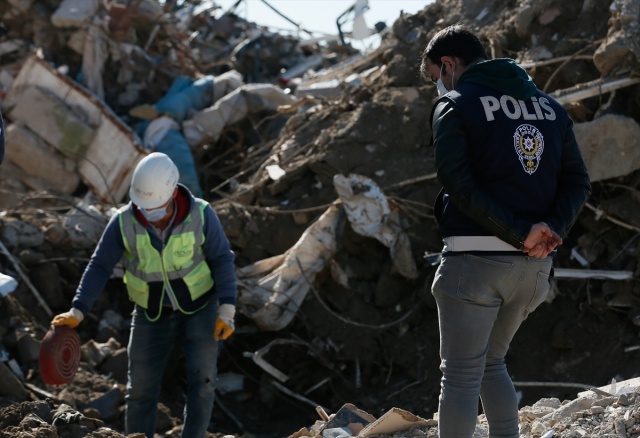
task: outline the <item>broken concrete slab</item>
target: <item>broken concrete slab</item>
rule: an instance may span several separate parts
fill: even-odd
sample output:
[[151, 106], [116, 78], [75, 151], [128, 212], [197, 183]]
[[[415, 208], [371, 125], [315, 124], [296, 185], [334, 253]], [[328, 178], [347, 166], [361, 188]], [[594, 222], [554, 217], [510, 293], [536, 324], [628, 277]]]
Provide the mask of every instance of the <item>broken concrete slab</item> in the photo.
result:
[[593, 56], [593, 60], [594, 64], [604, 77], [608, 76], [617, 66], [624, 62], [625, 58], [629, 55], [630, 51], [625, 35], [622, 31], [618, 31], [608, 37], [597, 49]]
[[[640, 377], [637, 377], [617, 382], [614, 378], [610, 384], [594, 388], [598, 391], [602, 391], [613, 396], [621, 394], [629, 393], [640, 388]], [[585, 391], [578, 393], [578, 397], [585, 397], [591, 394], [595, 390], [591, 390]]]
[[79, 249], [84, 248], [88, 249], [93, 248], [98, 241], [108, 221], [109, 216], [94, 205], [88, 205], [80, 202], [77, 206], [65, 214], [62, 224], [69, 242], [75, 247]]
[[42, 138], [20, 123], [13, 123], [6, 128], [6, 157], [32, 176], [36, 176], [44, 180], [53, 192], [70, 194], [79, 186], [80, 178], [77, 172], [77, 166], [75, 161], [68, 158], [58, 152], [45, 142]]
[[34, 225], [16, 218], [4, 218], [0, 223], [0, 239], [7, 246], [11, 248], [28, 248], [37, 247], [43, 244], [44, 240], [44, 234], [41, 229]]
[[592, 121], [574, 124], [574, 132], [589, 172], [590, 181], [594, 182], [627, 175], [640, 168], [640, 126], [633, 118], [621, 115], [607, 114]]
[[10, 4], [23, 13], [28, 11], [31, 6], [32, 5], [34, 0], [8, 0], [9, 5]]
[[0, 42], [0, 57], [26, 48], [26, 42], [22, 40], [14, 39], [16, 40], [12, 40], [4, 41]]
[[38, 86], [25, 88], [16, 104], [7, 116], [14, 121], [19, 121], [46, 140], [61, 153], [74, 160], [79, 161], [84, 157], [85, 153], [95, 134], [94, 128], [87, 124], [84, 116], [65, 104], [65, 102], [50, 91]]
[[[37, 86], [64, 102], [64, 106], [53, 106], [54, 109], [74, 108], [74, 116], [64, 111], [58, 115], [61, 121], [69, 120], [78, 121], [80, 127], [78, 132], [72, 130], [69, 137], [61, 135], [56, 120], [44, 119], [58, 134], [58, 143], [67, 146], [69, 151], [79, 151], [77, 144], [70, 142], [69, 138], [82, 139], [87, 140], [85, 136], [90, 134], [83, 127], [90, 126], [94, 133], [90, 140], [82, 157], [73, 157], [78, 159], [78, 171], [82, 180], [101, 201], [109, 203], [116, 203], [122, 200], [128, 192], [131, 175], [138, 161], [149, 152], [142, 146], [141, 141], [132, 129], [126, 125], [102, 102], [95, 96], [53, 68], [40, 57], [33, 55], [26, 60], [7, 95], [4, 103], [9, 109], [9, 115], [20, 102], [24, 93]], [[46, 139], [50, 136], [39, 126], [32, 129]], [[23, 121], [29, 118], [29, 109], [25, 107], [24, 111], [18, 113]], [[76, 129], [76, 124], [71, 125]]]
[[54, 26], [62, 28], [79, 28], [89, 23], [99, 10], [100, 4], [99, 0], [63, 0], [51, 17], [51, 21]]

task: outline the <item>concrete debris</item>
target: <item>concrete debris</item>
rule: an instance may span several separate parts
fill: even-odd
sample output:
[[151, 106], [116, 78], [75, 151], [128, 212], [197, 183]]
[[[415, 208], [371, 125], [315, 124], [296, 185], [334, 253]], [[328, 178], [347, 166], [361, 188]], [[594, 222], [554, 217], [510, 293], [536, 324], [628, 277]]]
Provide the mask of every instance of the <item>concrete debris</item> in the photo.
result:
[[[54, 69], [40, 57], [32, 55], [24, 62], [3, 103], [3, 107], [12, 121], [22, 123], [32, 132], [39, 135], [43, 143], [47, 143], [61, 154], [77, 163], [79, 176], [98, 198], [105, 203], [116, 203], [122, 201], [128, 190], [128, 186], [133, 168], [145, 153], [136, 134], [103, 103], [75, 82]], [[20, 143], [8, 144], [7, 149], [20, 148]], [[47, 88], [40, 84], [50, 84]]]
[[[519, 436], [524, 438], [598, 436], [635, 436], [640, 433], [640, 391], [637, 378], [602, 387], [579, 393], [575, 399], [562, 401], [556, 398], [542, 398], [533, 404], [522, 407], [519, 412]], [[393, 408], [386, 412], [378, 419], [350, 404], [346, 405], [323, 421], [317, 421], [309, 428], [304, 428], [290, 435], [289, 438], [319, 437], [344, 438], [358, 437], [381, 438], [437, 438], [437, 414], [431, 419], [425, 419], [398, 408]], [[484, 438], [489, 436], [485, 415], [479, 415], [473, 438]]]
[[[355, 0], [346, 11], [336, 11], [336, 32], [328, 35], [307, 30], [284, 10], [277, 13], [297, 28], [295, 32], [278, 31], [242, 18], [242, 0], [225, 9], [213, 0], [11, 0], [0, 2], [0, 109], [5, 120], [7, 151], [0, 173], [0, 434], [83, 437], [118, 437], [122, 430], [131, 304], [123, 290], [121, 265], [77, 330], [82, 340], [82, 361], [72, 382], [58, 386], [44, 385], [35, 356], [53, 313], [65, 311], [102, 231], [115, 210], [126, 202], [132, 169], [151, 150], [168, 153], [180, 168], [180, 182], [215, 208], [236, 256], [239, 289], [236, 331], [220, 351], [217, 397], [208, 437], [335, 437], [399, 438], [436, 437], [439, 376], [437, 311], [430, 289], [442, 248], [432, 206], [439, 190], [428, 121], [437, 90], [419, 78], [417, 62], [429, 39], [445, 25], [462, 22], [474, 28], [492, 57], [512, 57], [524, 67], [540, 89], [557, 98], [570, 113], [595, 190], [555, 259], [555, 275], [547, 301], [526, 320], [511, 346], [507, 364], [520, 393], [520, 437], [640, 436], [640, 403], [638, 381], [640, 290], [635, 279], [640, 271], [639, 86], [640, 0], [585, 0], [580, 2], [459, 0], [426, 2], [418, 14], [401, 14], [390, 23], [367, 24], [367, 7], [376, 8], [375, 2]], [[180, 437], [183, 401], [177, 394], [185, 383], [178, 345], [166, 364], [156, 432], [166, 437]], [[488, 436], [487, 420], [480, 414], [474, 438]], [[360, 51], [353, 43], [376, 37], [380, 44]]]
[[[607, 114], [592, 121], [578, 124], [574, 127], [576, 138], [579, 143], [592, 181], [608, 180], [629, 174], [640, 168], [640, 125], [633, 118], [619, 115]], [[603, 144], [607, 145], [606, 152], [603, 153], [604, 148], [598, 148]]]
[[[6, 142], [9, 146], [7, 150], [7, 157], [23, 171], [21, 175], [26, 175], [30, 178], [36, 177], [44, 181], [39, 186], [40, 190], [49, 189], [56, 192], [67, 194], [72, 194], [80, 182], [76, 162], [58, 153], [44, 142], [42, 137], [33, 132], [27, 127], [15, 122], [6, 129]], [[20, 145], [20, 147], [11, 147], [11, 145]], [[24, 183], [29, 185], [28, 181]]]

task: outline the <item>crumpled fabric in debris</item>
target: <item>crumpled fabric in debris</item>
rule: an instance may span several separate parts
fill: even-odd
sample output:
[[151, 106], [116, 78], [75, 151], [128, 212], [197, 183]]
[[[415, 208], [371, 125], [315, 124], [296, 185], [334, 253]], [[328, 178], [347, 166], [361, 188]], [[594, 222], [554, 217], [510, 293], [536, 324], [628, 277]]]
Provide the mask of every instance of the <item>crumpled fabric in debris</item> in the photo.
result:
[[61, 405], [52, 411], [52, 424], [55, 426], [73, 424], [78, 424], [83, 417], [85, 416], [70, 406], [65, 404], [61, 404]]
[[164, 153], [170, 157], [178, 169], [180, 177], [179, 181], [187, 187], [195, 197], [202, 198], [203, 194], [199, 181], [192, 152], [181, 131], [173, 129], [169, 129], [163, 138], [156, 146], [155, 151]]
[[410, 240], [400, 225], [397, 212], [391, 209], [388, 200], [382, 191], [372, 179], [362, 175], [351, 174], [347, 176], [336, 174], [333, 179], [335, 188], [342, 201], [350, 223], [355, 232], [363, 236], [374, 238], [389, 248], [393, 264], [400, 274], [409, 279], [414, 279], [418, 277], [418, 271], [412, 254]]
[[184, 135], [189, 145], [196, 146], [209, 141], [217, 141], [225, 127], [241, 120], [249, 115], [264, 111], [275, 111], [280, 105], [289, 105], [297, 101], [297, 97], [287, 94], [279, 87], [269, 84], [248, 84], [240, 87], [220, 99], [213, 105], [201, 111], [195, 113], [190, 119], [183, 122], [183, 129]]
[[145, 147], [151, 150], [155, 149], [156, 145], [160, 143], [169, 130], [179, 130], [180, 128], [179, 124], [169, 116], [163, 115], [150, 122], [144, 131], [144, 136], [143, 138]]
[[51, 425], [58, 427], [73, 424], [77, 424], [94, 429], [104, 426], [104, 422], [100, 419], [87, 417], [67, 404], [62, 403], [55, 409], [51, 411], [52, 417]]
[[237, 270], [238, 281], [241, 291], [238, 301], [251, 312], [251, 318], [264, 330], [280, 330], [290, 323], [310, 289], [317, 273], [323, 270], [337, 250], [336, 235], [344, 215], [340, 206], [332, 205], [305, 231], [296, 244], [284, 254], [265, 259]]
[[169, 89], [161, 99], [155, 104], [155, 108], [160, 112], [170, 115], [176, 122], [181, 122], [189, 117], [190, 111], [198, 111], [208, 107], [213, 103], [214, 93], [214, 76], [208, 75], [196, 80], [192, 78], [182, 76], [175, 79]]
[[178, 169], [180, 177], [179, 182], [184, 185], [197, 197], [201, 198], [203, 195], [202, 189], [200, 185], [192, 152], [181, 131], [178, 123], [171, 117], [165, 115], [155, 119], [150, 122], [143, 122], [139, 128], [143, 133], [144, 145], [150, 151], [155, 151], [164, 153], [170, 157]]
[[242, 76], [239, 72], [233, 70], [216, 77], [209, 75], [196, 80], [182, 76], [175, 79], [167, 92], [154, 106], [155, 111], [162, 115], [151, 121], [143, 124], [145, 146], [152, 150], [165, 153], [172, 159], [178, 168], [180, 175], [180, 182], [186, 186], [197, 197], [204, 197], [200, 184], [190, 146], [180, 130], [180, 123], [186, 120], [194, 113], [209, 107], [219, 98], [243, 85]]

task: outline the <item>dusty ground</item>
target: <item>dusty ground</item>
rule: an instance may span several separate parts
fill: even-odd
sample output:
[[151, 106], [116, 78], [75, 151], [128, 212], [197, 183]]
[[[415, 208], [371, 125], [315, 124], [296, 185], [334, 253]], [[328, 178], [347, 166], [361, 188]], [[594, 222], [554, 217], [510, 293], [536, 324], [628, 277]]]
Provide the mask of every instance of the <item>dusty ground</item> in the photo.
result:
[[[212, 157], [235, 144], [218, 174], [200, 166], [201, 181], [231, 240], [240, 267], [287, 251], [336, 196], [331, 177], [336, 174], [354, 173], [373, 177], [399, 211], [421, 273], [415, 281], [406, 279], [394, 271], [388, 249], [375, 240], [358, 235], [346, 224], [334, 262], [350, 273], [348, 289], [334, 281], [328, 269], [320, 274], [291, 325], [277, 332], [264, 332], [240, 309], [236, 333], [223, 347], [219, 363], [220, 374], [235, 373], [244, 377], [242, 390], [219, 394], [211, 431], [259, 438], [282, 437], [317, 421], [316, 403], [332, 413], [348, 402], [376, 416], [395, 406], [430, 419], [436, 411], [439, 386], [437, 311], [429, 290], [435, 267], [420, 262], [424, 253], [438, 252], [441, 244], [431, 205], [439, 188], [434, 180], [423, 177], [434, 172], [428, 117], [436, 90], [418, 78], [418, 56], [438, 28], [460, 20], [473, 24], [498, 56], [534, 58], [534, 49], [549, 48], [555, 57], [592, 52], [609, 31], [610, 1], [573, 2], [558, 6], [552, 1], [537, 2], [529, 21], [524, 1], [475, 2], [462, 0], [432, 4], [421, 13], [396, 20], [387, 47], [375, 61], [386, 68], [370, 81], [345, 93], [344, 97], [289, 116], [259, 115], [237, 126], [243, 141], [231, 133], [205, 153]], [[639, 351], [624, 351], [640, 344], [637, 315], [640, 294], [635, 275], [632, 281], [592, 280], [555, 280], [555, 297], [540, 307], [524, 324], [513, 343], [507, 359], [513, 381], [533, 384], [519, 386], [522, 407], [546, 396], [572, 400], [580, 389], [560, 386], [534, 386], [538, 383], [578, 383], [597, 386], [638, 376]], [[638, 271], [638, 172], [596, 184], [591, 201], [629, 226], [598, 220], [592, 211], [585, 210], [557, 256], [557, 268], [583, 268], [570, 252], [575, 248], [588, 260], [590, 269]], [[46, 242], [36, 249], [17, 251], [33, 282], [55, 311], [66, 311], [91, 248], [61, 248]], [[97, 413], [86, 406], [98, 396], [115, 389], [123, 391], [126, 376], [122, 354], [110, 363], [92, 367], [84, 363], [73, 382], [60, 388], [43, 385], [34, 363], [23, 363], [28, 383], [51, 393], [55, 405], [65, 402], [92, 419]], [[18, 356], [20, 330], [27, 326], [40, 339], [49, 322], [27, 287], [21, 286], [13, 296], [0, 301], [2, 335], [9, 354]], [[302, 153], [288, 157], [288, 175], [273, 183], [259, 173], [237, 177], [246, 194], [236, 197], [242, 204], [230, 202], [228, 187], [210, 191], [252, 164], [252, 151], [270, 139], [275, 145], [261, 156], [271, 154], [288, 139], [305, 148]], [[114, 279], [79, 330], [82, 341], [106, 342], [112, 336], [125, 347], [128, 334], [126, 322], [119, 328], [99, 326], [104, 311], [111, 308], [127, 318], [131, 308], [119, 279]], [[601, 76], [591, 61], [579, 59], [564, 65], [553, 64], [528, 71], [540, 87], [548, 83], [548, 91], [566, 88]], [[640, 92], [637, 85], [615, 95], [604, 108], [602, 98], [590, 98], [570, 108], [575, 121], [586, 121], [605, 111], [640, 119]], [[179, 424], [182, 409], [179, 353], [167, 369], [160, 430], [166, 431]], [[35, 199], [8, 211], [8, 215], [42, 226], [55, 210], [64, 211], [64, 202]], [[288, 377], [286, 386], [297, 398], [278, 389], [271, 378], [247, 356], [277, 338], [297, 341], [273, 348], [265, 358]], [[112, 416], [102, 419], [109, 430], [93, 431], [92, 437], [118, 436], [123, 429], [122, 404], [117, 404]], [[1, 398], [2, 418], [24, 418], [16, 397]], [[42, 426], [40, 436], [84, 436], [86, 429], [47, 432]], [[0, 436], [28, 436], [6, 426]], [[29, 399], [45, 399], [32, 391]], [[548, 21], [556, 8], [561, 14]], [[486, 6], [484, 18], [476, 19]], [[31, 407], [46, 411], [42, 404]]]

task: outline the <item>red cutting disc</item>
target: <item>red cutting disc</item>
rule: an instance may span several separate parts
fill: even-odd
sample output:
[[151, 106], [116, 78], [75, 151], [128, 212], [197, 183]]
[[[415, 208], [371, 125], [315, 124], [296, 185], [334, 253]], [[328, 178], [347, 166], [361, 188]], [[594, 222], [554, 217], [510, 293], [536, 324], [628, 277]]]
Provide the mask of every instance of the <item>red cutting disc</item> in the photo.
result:
[[73, 378], [78, 368], [80, 360], [80, 339], [75, 330], [67, 326], [52, 326], [46, 334], [41, 343], [39, 358], [40, 373], [44, 382], [50, 385], [60, 385], [70, 382]]

